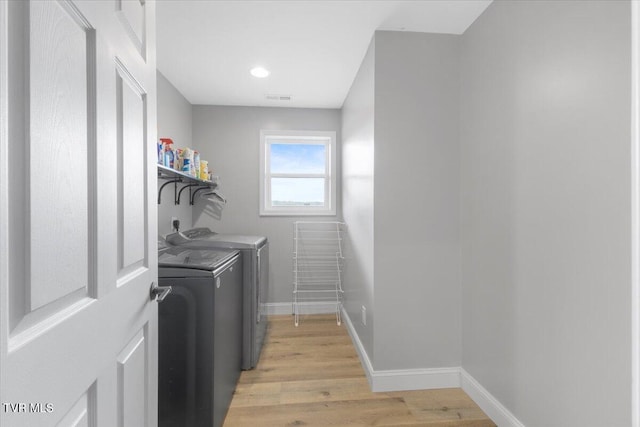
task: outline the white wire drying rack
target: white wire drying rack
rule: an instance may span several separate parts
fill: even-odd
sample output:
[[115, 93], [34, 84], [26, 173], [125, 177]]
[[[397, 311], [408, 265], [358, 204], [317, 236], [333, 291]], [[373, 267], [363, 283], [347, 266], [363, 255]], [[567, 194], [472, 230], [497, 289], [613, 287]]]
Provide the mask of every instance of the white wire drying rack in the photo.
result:
[[346, 230], [346, 224], [341, 222], [328, 222], [296, 221], [294, 225], [293, 282], [293, 306], [295, 326], [298, 326], [300, 311], [313, 306], [335, 305], [335, 309], [337, 324], [341, 325], [342, 287], [342, 268], [344, 263], [342, 238]]

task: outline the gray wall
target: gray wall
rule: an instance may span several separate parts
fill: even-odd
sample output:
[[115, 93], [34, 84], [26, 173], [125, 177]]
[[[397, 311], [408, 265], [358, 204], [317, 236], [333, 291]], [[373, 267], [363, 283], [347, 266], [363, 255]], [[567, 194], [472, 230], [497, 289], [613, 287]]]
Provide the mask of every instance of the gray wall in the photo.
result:
[[[292, 281], [293, 223], [297, 220], [320, 220], [331, 221], [340, 220], [341, 216], [305, 217], [259, 217], [259, 184], [260, 130], [316, 130], [337, 132], [338, 153], [340, 153], [340, 110], [326, 109], [305, 109], [253, 107], [199, 106], [193, 106], [193, 145], [199, 149], [202, 159], [209, 159], [209, 167], [221, 180], [220, 192], [226, 197], [228, 202], [218, 220], [202, 201], [198, 201], [194, 209], [194, 225], [207, 226], [219, 232], [267, 236], [270, 242], [270, 283], [269, 302], [292, 302]], [[340, 181], [338, 181], [337, 212], [341, 212], [340, 195]], [[338, 156], [338, 175], [340, 170], [340, 156]]]
[[[374, 294], [374, 119], [374, 76], [375, 38], [371, 43], [343, 105], [342, 115], [342, 210], [344, 219], [348, 226], [346, 238], [344, 277], [345, 293], [344, 306], [370, 359], [373, 358]], [[367, 307], [366, 326], [361, 319], [361, 306]]]
[[376, 32], [375, 39], [375, 238], [375, 298], [374, 369], [399, 369], [459, 366], [461, 361], [461, 305], [459, 223], [459, 176], [458, 111], [459, 67], [458, 36], [403, 32]]
[[630, 69], [630, 2], [588, 1], [520, 2], [494, 2], [463, 36], [461, 93], [462, 199], [463, 367], [527, 426], [630, 426], [630, 342], [630, 253]]
[[[182, 95], [161, 73], [157, 71], [157, 116], [158, 138], [168, 137], [172, 139], [177, 147], [195, 147], [192, 143], [192, 106]], [[162, 202], [158, 209], [158, 235], [164, 235], [171, 232], [170, 221], [171, 217], [177, 217], [181, 222], [181, 229], [192, 228], [192, 209], [188, 202], [183, 201], [178, 207], [174, 204], [172, 187], [168, 186], [163, 192]]]
[[[461, 302], [459, 224], [459, 158], [458, 125], [459, 53], [457, 36], [396, 32], [377, 32], [343, 107], [343, 196], [343, 213], [349, 228], [350, 248], [345, 277], [346, 299], [345, 306], [375, 370], [384, 370], [459, 366], [461, 362]], [[368, 326], [361, 325], [361, 305], [367, 306]]]

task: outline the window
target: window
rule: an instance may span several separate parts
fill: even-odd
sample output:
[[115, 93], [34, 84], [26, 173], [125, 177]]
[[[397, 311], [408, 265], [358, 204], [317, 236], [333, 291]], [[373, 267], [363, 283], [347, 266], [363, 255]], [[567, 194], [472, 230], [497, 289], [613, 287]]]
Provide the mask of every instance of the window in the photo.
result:
[[335, 132], [305, 131], [261, 131], [260, 188], [260, 215], [336, 215], [336, 178], [335, 167], [336, 161]]

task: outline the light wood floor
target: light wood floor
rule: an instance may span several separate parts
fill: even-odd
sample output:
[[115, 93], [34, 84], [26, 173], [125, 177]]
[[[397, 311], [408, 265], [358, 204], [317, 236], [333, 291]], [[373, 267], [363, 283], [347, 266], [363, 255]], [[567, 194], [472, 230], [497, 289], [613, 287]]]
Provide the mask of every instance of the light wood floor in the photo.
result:
[[312, 426], [458, 426], [488, 427], [495, 425], [461, 389], [446, 389], [417, 391], [372, 393], [350, 338], [344, 326], [337, 327], [334, 316], [319, 315], [302, 317], [298, 328], [293, 326], [293, 316], [272, 316], [261, 358], [256, 369], [242, 373], [223, 427]]

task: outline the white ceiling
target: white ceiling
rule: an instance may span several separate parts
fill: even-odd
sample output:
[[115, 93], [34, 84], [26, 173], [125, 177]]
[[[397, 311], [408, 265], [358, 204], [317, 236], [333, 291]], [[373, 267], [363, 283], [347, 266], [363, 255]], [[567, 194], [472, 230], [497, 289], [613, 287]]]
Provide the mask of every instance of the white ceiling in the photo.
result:
[[[491, 0], [339, 1], [322, 0], [318, 1], [223, 1], [211, 0], [183, 1], [161, 0], [156, 3], [157, 13], [157, 66], [161, 73], [193, 104], [297, 107], [316, 108], [341, 108], [375, 30], [388, 30], [462, 34], [489, 4]], [[248, 71], [257, 64], [270, 69], [271, 75], [264, 79], [255, 79]], [[291, 95], [291, 101], [267, 100], [266, 94]]]

